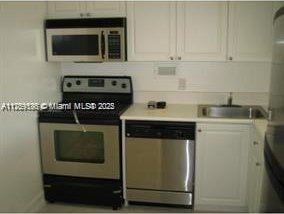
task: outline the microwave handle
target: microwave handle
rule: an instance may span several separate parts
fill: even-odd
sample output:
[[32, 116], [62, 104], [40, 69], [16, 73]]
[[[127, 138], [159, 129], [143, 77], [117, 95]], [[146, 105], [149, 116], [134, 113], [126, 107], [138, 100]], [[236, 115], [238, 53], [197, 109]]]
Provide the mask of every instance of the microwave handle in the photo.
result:
[[105, 38], [104, 31], [101, 31], [101, 45], [102, 59], [105, 59]]

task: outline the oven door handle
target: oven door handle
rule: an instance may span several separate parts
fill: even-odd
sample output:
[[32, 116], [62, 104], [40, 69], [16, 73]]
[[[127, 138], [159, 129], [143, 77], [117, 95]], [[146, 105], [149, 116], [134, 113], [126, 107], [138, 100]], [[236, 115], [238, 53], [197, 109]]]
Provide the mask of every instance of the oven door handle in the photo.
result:
[[84, 126], [84, 125], [81, 124], [78, 118], [77, 114], [75, 110], [73, 110], [73, 115], [76, 123], [80, 126], [81, 126], [83, 132], [87, 132]]

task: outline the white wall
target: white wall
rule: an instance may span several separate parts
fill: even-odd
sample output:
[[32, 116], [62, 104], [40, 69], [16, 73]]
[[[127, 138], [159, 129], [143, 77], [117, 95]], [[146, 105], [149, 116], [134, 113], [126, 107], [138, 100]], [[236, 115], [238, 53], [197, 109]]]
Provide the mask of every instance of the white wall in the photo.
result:
[[[46, 14], [46, 2], [0, 2], [0, 103], [7, 102], [42, 102], [47, 100], [54, 101], [59, 99], [59, 88], [60, 72], [58, 64], [45, 63], [43, 25], [43, 21]], [[35, 208], [43, 202], [43, 193], [40, 164], [37, 122], [37, 112], [1, 112], [0, 113], [0, 212], [19, 212], [36, 211]]]
[[[159, 63], [147, 62], [128, 62], [124, 63], [65, 63], [61, 65], [62, 75], [128, 75], [132, 76], [135, 93], [134, 98], [135, 102], [146, 102], [149, 100], [165, 100], [171, 103], [190, 103], [194, 104], [203, 103], [224, 103], [229, 92], [233, 92], [234, 102], [240, 104], [246, 104], [267, 105], [268, 101], [268, 94], [270, 71], [270, 63], [251, 63], [221, 62], [184, 62], [175, 64], [171, 64], [163, 62]], [[176, 65], [177, 71], [176, 76], [165, 76], [157, 75], [156, 68], [160, 65]], [[180, 81], [185, 81], [185, 88], [179, 88]]]

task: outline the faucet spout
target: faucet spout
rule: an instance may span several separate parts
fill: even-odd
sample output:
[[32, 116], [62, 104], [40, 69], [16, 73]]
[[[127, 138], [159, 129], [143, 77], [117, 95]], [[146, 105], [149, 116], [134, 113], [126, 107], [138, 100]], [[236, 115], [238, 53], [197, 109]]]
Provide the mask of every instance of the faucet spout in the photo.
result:
[[233, 99], [232, 92], [230, 92], [227, 100], [227, 104], [228, 106], [232, 106], [233, 104]]

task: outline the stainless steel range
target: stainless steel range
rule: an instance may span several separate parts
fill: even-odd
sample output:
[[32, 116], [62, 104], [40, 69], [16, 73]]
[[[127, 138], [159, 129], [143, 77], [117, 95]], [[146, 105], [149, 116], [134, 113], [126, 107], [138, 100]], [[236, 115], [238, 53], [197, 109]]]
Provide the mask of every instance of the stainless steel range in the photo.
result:
[[48, 110], [39, 111], [39, 122], [42, 165], [45, 196], [46, 200], [52, 202], [59, 201], [101, 204], [106, 205], [110, 205], [114, 208], [121, 206], [122, 200], [121, 149], [121, 123], [119, 117], [133, 102], [133, 97], [132, 82], [130, 77], [122, 76], [65, 76], [62, 81], [63, 101], [56, 105], [51, 105]]

